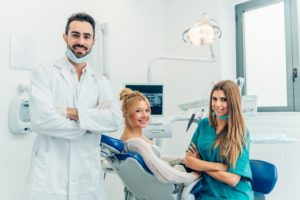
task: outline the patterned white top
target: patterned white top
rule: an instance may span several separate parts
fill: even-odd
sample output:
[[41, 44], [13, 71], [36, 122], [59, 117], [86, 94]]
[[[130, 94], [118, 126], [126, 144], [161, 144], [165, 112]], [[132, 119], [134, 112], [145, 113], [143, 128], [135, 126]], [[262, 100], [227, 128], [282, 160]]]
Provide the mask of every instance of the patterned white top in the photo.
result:
[[177, 184], [179, 183], [183, 183], [187, 185], [191, 183], [195, 180], [194, 176], [190, 173], [180, 171], [171, 166], [166, 162], [160, 159], [160, 151], [158, 146], [150, 144], [143, 139], [141, 138], [132, 138], [124, 142], [125, 146], [125, 150], [128, 151], [135, 152], [141, 155], [144, 160], [144, 161], [147, 166], [157, 179], [164, 183], [173, 183]]

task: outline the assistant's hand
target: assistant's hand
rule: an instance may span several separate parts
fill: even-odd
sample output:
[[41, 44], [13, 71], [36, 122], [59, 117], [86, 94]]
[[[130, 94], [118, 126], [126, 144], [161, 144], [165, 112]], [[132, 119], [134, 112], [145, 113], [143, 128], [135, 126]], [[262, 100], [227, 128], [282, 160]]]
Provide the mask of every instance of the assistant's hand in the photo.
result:
[[183, 161], [184, 165], [189, 168], [194, 169], [194, 165], [196, 161], [196, 160], [201, 159], [199, 153], [195, 144], [193, 143], [192, 142], [186, 152], [186, 155]]
[[77, 121], [79, 120], [78, 112], [76, 108], [67, 108], [67, 116], [71, 119]]
[[200, 158], [200, 156], [196, 146], [194, 143], [191, 143], [191, 144], [186, 152], [187, 155], [190, 156], [197, 158], [201, 159]]

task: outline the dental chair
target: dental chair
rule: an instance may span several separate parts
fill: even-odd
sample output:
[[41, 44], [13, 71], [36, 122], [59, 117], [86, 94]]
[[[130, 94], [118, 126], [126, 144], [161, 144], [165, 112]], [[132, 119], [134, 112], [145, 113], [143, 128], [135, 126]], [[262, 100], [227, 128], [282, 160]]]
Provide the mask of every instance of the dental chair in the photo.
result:
[[163, 183], [158, 180], [152, 173], [149, 169], [144, 162], [142, 158], [139, 154], [132, 152], [124, 152], [124, 143], [117, 139], [104, 135], [102, 135], [100, 144], [101, 146], [101, 154], [108, 162], [121, 179], [125, 187], [124, 191], [126, 200], [136, 199], [139, 200], [194, 200], [198, 189], [201, 185], [201, 181], [196, 181], [191, 184], [183, 189], [178, 185], [171, 183]]
[[[183, 190], [179, 189], [177, 185], [172, 183], [162, 183], [155, 177], [146, 165], [139, 154], [132, 152], [124, 152], [124, 143], [120, 140], [104, 135], [102, 135], [100, 143], [101, 147], [101, 154], [110, 165], [112, 167], [112, 171], [116, 172], [121, 179], [125, 187], [124, 191], [125, 193], [125, 200], [130, 200], [134, 199], [139, 200], [195, 200], [199, 195], [201, 187], [201, 179], [200, 179], [189, 185], [183, 188]], [[250, 164], [252, 172], [252, 180], [251, 184], [254, 192], [254, 200], [265, 200], [265, 194], [269, 194], [273, 189], [277, 181], [278, 176], [276, 166], [270, 163], [260, 160], [250, 160]]]

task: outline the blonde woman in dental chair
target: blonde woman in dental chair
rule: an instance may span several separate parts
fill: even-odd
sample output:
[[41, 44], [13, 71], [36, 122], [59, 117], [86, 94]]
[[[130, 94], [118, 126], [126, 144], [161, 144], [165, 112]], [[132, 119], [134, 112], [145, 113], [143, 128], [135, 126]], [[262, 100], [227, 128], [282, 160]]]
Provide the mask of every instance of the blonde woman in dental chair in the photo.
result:
[[172, 183], [177, 184], [182, 183], [187, 185], [193, 182], [199, 178], [200, 174], [196, 172], [187, 173], [187, 172], [179, 170], [173, 167], [168, 163], [160, 158], [160, 152], [159, 147], [154, 144], [154, 142], [142, 135], [142, 129], [146, 127], [150, 119], [151, 111], [149, 102], [145, 96], [141, 93], [137, 91], [133, 91], [130, 89], [126, 88], [121, 91], [120, 95], [120, 99], [122, 102], [122, 106], [123, 116], [125, 120], [125, 126], [124, 131], [120, 139], [124, 142], [126, 151], [133, 151], [141, 155], [145, 163], [157, 179], [164, 183]]

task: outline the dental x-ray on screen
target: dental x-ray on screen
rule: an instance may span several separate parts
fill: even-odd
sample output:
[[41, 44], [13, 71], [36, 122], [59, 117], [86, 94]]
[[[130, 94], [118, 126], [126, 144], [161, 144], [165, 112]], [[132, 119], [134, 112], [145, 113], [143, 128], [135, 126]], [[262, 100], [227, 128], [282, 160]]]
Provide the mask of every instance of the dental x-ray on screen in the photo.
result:
[[150, 104], [151, 110], [151, 114], [155, 116], [162, 116], [163, 114], [163, 85], [159, 84], [125, 84], [125, 87], [134, 90], [138, 91], [144, 94], [148, 99]]

